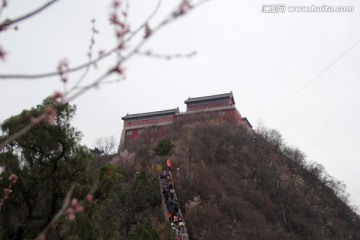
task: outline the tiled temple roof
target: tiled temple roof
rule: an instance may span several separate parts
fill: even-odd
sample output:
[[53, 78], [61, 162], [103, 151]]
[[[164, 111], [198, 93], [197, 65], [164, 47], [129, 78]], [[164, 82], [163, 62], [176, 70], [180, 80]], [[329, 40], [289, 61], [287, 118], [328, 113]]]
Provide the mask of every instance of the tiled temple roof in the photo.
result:
[[186, 104], [191, 103], [207, 101], [212, 100], [222, 99], [227, 98], [231, 98], [234, 103], [235, 105], [235, 103], [232, 92], [228, 93], [215, 95], [207, 96], [192, 98], [189, 97], [185, 102]]
[[174, 108], [176, 109], [171, 109], [159, 111], [148, 112], [144, 113], [132, 114], [127, 114], [126, 116], [122, 117], [122, 120], [138, 119], [143, 118], [149, 118], [161, 116], [165, 115], [169, 115], [173, 114], [174, 115], [179, 113], [179, 108]]

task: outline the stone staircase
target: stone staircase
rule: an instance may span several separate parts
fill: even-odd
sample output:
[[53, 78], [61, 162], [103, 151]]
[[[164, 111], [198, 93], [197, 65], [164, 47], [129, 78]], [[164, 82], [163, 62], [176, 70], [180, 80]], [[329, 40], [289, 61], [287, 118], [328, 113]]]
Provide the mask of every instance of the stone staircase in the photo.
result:
[[161, 196], [164, 215], [166, 221], [170, 222], [171, 226], [173, 229], [177, 237], [176, 239], [183, 240], [189, 240], [189, 238], [187, 230], [183, 216], [180, 207], [176, 193], [173, 179], [172, 175], [170, 171], [162, 171], [159, 178], [159, 185]]

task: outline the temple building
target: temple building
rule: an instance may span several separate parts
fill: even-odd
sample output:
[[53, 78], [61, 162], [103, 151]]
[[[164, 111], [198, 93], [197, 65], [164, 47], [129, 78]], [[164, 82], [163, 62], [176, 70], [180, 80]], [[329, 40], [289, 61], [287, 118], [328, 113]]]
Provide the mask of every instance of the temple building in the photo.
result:
[[232, 92], [228, 93], [194, 98], [189, 98], [185, 100], [186, 108], [186, 112], [180, 113], [179, 108], [152, 112], [133, 114], [128, 114], [122, 118], [124, 124], [120, 142], [119, 151], [131, 145], [136, 144], [147, 144], [159, 141], [167, 134], [171, 131], [171, 127], [177, 122], [191, 122], [212, 120], [232, 122], [236, 124], [242, 124], [251, 129], [252, 127], [249, 121], [241, 115], [235, 106], [235, 101]]

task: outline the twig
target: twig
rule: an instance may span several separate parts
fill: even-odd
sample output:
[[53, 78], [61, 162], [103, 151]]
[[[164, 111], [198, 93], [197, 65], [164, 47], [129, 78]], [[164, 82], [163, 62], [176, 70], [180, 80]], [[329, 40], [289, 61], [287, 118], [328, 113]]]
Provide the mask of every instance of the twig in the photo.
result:
[[47, 231], [53, 226], [64, 213], [67, 208], [69, 205], [71, 196], [74, 190], [75, 186], [74, 184], [73, 184], [70, 189], [67, 193], [63, 203], [62, 207], [53, 218], [50, 222], [42, 231], [35, 239], [44, 239], [44, 235], [45, 236]]
[[[104, 81], [103, 81], [99, 84], [103, 85], [106, 85], [121, 82], [119, 81], [124, 81], [125, 79], [125, 78], [123, 79], [116, 79]], [[77, 89], [88, 89], [89, 87], [90, 86], [86, 86], [82, 87], [78, 87]]]
[[4, 21], [0, 24], [0, 31], [4, 30], [10, 26], [14, 24], [25, 20], [39, 13], [58, 1], [60, 0], [52, 0], [37, 9], [29, 13], [19, 17], [12, 20], [8, 19]]
[[[49, 73], [31, 74], [0, 74], [0, 80], [27, 80], [31, 79], [33, 80], [51, 77], [57, 76], [59, 72], [47, 72]], [[118, 50], [118, 45], [107, 52], [94, 59], [95, 60], [82, 64], [81, 64], [73, 68], [70, 68], [63, 72], [64, 73], [71, 73], [88, 67], [89, 66], [97, 63], [103, 59], [106, 58]], [[161, 4], [161, 0], [159, 0], [157, 5], [152, 13], [147, 19], [147, 21], [140, 25], [134, 32], [130, 33], [128, 37], [124, 40], [124, 43], [129, 42], [136, 34], [142, 30], [147, 22], [157, 13], [159, 9]]]
[[154, 10], [149, 16], [137, 29], [130, 33], [129, 37], [127, 37], [131, 39], [133, 37], [143, 29], [149, 21], [153, 18], [160, 8], [161, 4], [161, 0], [159, 0], [157, 4], [157, 5]]
[[282, 201], [281, 203], [282, 211], [285, 224], [287, 223], [287, 220], [286, 219], [284, 207]]
[[109, 74], [109, 72], [107, 72], [95, 80], [90, 84], [79, 89], [80, 90], [76, 92], [68, 97], [65, 94], [65, 100], [69, 102], [73, 100], [83, 94], [90, 89], [99, 85]]
[[[0, 143], [0, 149], [4, 147], [13, 141], [27, 132], [33, 128], [37, 123], [33, 122], [30, 122], [29, 124], [19, 131], [15, 133], [6, 139], [4, 142]], [[42, 113], [38, 118], [40, 121], [43, 120], [47, 117], [47, 115], [46, 113]]]
[[[69, 220], [74, 220], [75, 216], [76, 215], [73, 214], [78, 213], [83, 211], [83, 205], [80, 203], [85, 201], [89, 202], [93, 202], [94, 200], [94, 194], [97, 190], [99, 186], [99, 175], [98, 177], [95, 181], [95, 182], [90, 191], [85, 198], [79, 203], [76, 199], [72, 199], [71, 203], [70, 200], [73, 192], [75, 188], [75, 184], [72, 184], [71, 188], [70, 189], [67, 193], [62, 206], [61, 208], [44, 229], [38, 235], [34, 240], [45, 240], [47, 231], [56, 224], [56, 223], [60, 218], [61, 216], [66, 215]], [[69, 212], [66, 210], [69, 210], [69, 205], [74, 211]]]
[[190, 58], [196, 55], [196, 53], [195, 51], [188, 53], [183, 54], [179, 53], [175, 54], [165, 54], [153, 53], [149, 51], [137, 51], [136, 54], [139, 55], [147, 57], [159, 58], [163, 59], [170, 60], [178, 58]]
[[[95, 43], [95, 36], [98, 32], [95, 27], [95, 19], [93, 19], [92, 22], [92, 33], [90, 42], [88, 55], [89, 59], [89, 63], [92, 61], [93, 48]], [[91, 66], [90, 64], [86, 67], [84, 72], [82, 75], [71, 89], [67, 92], [66, 91], [63, 93], [67, 94], [71, 94], [70, 93], [78, 88], [80, 84], [85, 78], [89, 72]]]
[[[0, 79], [3, 80], [18, 80], [33, 79], [31, 80], [51, 77], [58, 76], [59, 72], [47, 72], [49, 73], [33, 74], [4, 74], [0, 75]], [[108, 52], [98, 57], [97, 58], [90, 62], [85, 63], [73, 68], [69, 68], [69, 69], [63, 72], [64, 73], [71, 73], [85, 68], [89, 66], [90, 65], [95, 64], [104, 58], [111, 55], [117, 48], [114, 48]]]
[[[145, 44], [146, 40], [150, 37], [161, 28], [189, 12], [191, 10], [209, 0], [204, 0], [198, 2], [194, 4], [184, 12], [179, 12], [178, 9], [182, 6], [183, 2], [159, 24], [154, 28], [152, 30], [152, 34], [148, 38], [144, 39], [135, 47], [133, 49], [125, 58], [128, 59], [133, 55]], [[57, 76], [59, 72], [47, 72], [49, 73], [31, 74], [0, 74], [0, 80], [21, 80], [38, 79], [52, 77]], [[112, 49], [91, 61], [63, 71], [64, 74], [68, 73], [72, 73], [87, 67], [90, 65], [95, 64], [119, 50], [117, 46]], [[145, 27], [148, 22], [156, 13], [160, 7], [162, 1], [158, 0], [158, 4], [152, 14], [148, 17], [147, 21], [140, 25], [134, 32], [130, 33], [128, 37], [124, 39], [124, 43], [128, 42], [138, 33]]]
[[7, 7], [7, 1], [6, 0], [2, 0], [2, 3], [0, 7], [0, 17], [1, 17], [2, 12], [5, 7]]

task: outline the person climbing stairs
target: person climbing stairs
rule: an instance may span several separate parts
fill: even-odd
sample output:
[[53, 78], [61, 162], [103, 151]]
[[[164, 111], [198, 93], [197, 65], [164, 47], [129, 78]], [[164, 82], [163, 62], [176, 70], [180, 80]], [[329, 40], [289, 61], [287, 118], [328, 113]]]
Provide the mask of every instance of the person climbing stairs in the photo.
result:
[[[166, 221], [169, 221], [178, 239], [185, 240], [189, 240], [189, 238], [186, 227], [185, 223], [180, 207], [176, 193], [172, 176], [171, 171], [162, 171], [159, 178], [159, 185], [162, 198], [162, 203]], [[167, 164], [170, 168], [169, 164], [168, 159]]]

